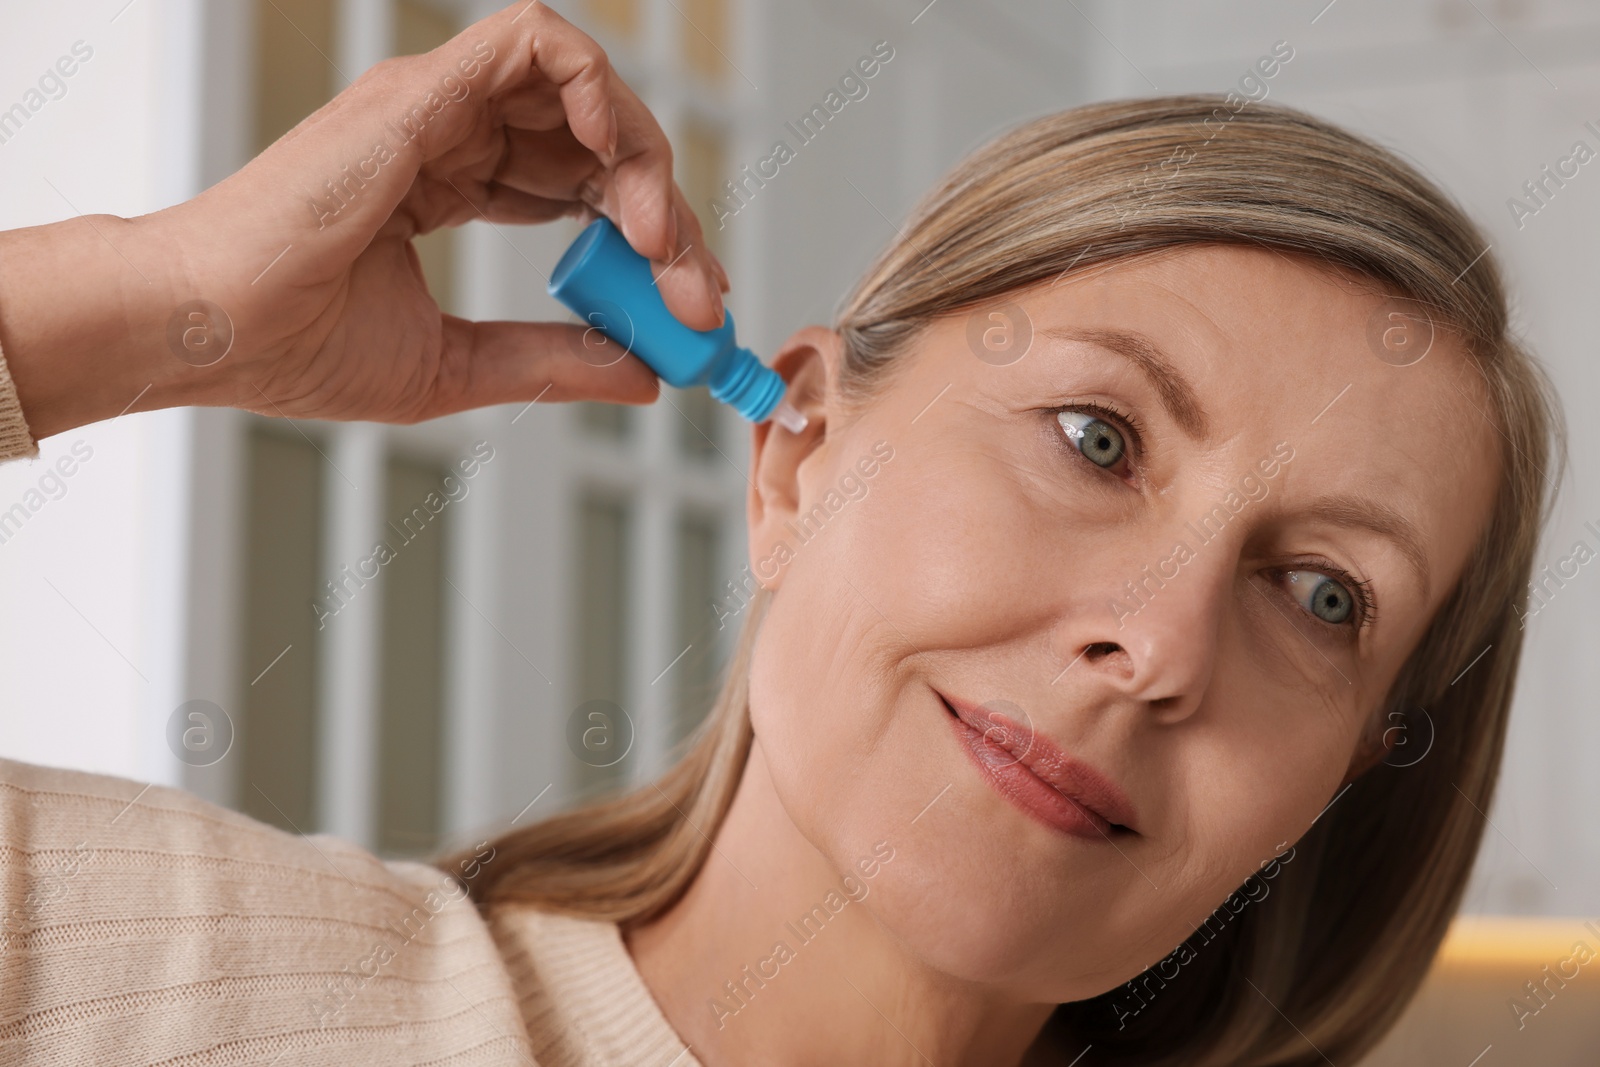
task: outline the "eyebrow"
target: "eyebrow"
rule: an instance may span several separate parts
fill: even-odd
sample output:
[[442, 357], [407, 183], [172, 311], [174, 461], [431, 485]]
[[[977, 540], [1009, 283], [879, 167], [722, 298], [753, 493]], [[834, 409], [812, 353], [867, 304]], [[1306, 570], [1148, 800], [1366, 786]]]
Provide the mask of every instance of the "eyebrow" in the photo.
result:
[[1208, 422], [1192, 386], [1160, 348], [1143, 335], [1120, 330], [1071, 327], [1054, 327], [1039, 331], [1046, 337], [1057, 340], [1092, 344], [1120, 354], [1144, 374], [1170, 418], [1191, 440], [1202, 441], [1209, 436]]
[[1370, 498], [1338, 496], [1319, 499], [1302, 510], [1304, 514], [1336, 526], [1368, 530], [1386, 538], [1396, 545], [1416, 575], [1426, 600], [1430, 587], [1428, 557], [1420, 531], [1410, 520], [1389, 506]]

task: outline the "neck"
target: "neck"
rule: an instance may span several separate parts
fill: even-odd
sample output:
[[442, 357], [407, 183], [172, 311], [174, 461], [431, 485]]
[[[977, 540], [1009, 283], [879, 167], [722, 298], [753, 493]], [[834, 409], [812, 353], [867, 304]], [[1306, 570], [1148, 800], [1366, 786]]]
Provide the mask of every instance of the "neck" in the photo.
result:
[[[923, 967], [870, 912], [872, 880], [855, 871], [838, 871], [793, 825], [775, 792], [757, 740], [727, 816], [714, 835], [715, 848], [683, 897], [658, 919], [626, 931], [626, 941], [641, 974], [669, 1021], [706, 1067], [760, 1062], [782, 1066], [863, 1061], [887, 1065], [1019, 1065], [1054, 1005], [1021, 1002]], [[892, 860], [875, 868], [878, 880], [914, 870], [918, 862], [915, 840], [895, 842]], [[847, 895], [842, 876], [855, 874], [856, 896]], [[920, 871], [924, 883], [937, 880]]]

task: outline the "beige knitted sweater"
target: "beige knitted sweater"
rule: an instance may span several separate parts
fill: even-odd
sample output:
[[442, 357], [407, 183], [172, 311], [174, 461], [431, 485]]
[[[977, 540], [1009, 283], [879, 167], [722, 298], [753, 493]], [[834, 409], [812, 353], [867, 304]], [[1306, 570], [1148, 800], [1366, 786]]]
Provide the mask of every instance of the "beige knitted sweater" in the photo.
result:
[[[512, 1064], [540, 1067], [699, 1067], [642, 982], [615, 925], [508, 907], [480, 917], [455, 879], [417, 862], [386, 862], [336, 837], [291, 835], [180, 791], [122, 779], [0, 760], [0, 1065], [216, 1064], [297, 1067]], [[37, 453], [0, 356], [0, 460]], [[473, 864], [495, 862], [488, 846]]]

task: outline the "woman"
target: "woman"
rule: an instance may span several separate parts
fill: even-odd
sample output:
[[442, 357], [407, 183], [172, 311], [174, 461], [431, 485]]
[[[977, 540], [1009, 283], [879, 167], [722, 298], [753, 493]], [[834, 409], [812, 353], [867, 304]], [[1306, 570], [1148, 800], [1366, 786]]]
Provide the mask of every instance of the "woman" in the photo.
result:
[[[826, 328], [800, 329], [774, 360], [809, 423], [801, 435], [755, 427], [747, 513], [755, 590], [722, 694], [680, 761], [658, 784], [506, 834], [428, 868], [376, 859], [334, 839], [290, 837], [177, 792], [9, 764], [0, 782], [11, 929], [1, 959], [0, 1038], [41, 1061], [340, 1062], [749, 1063], [1353, 1064], [1392, 1025], [1421, 979], [1464, 890], [1494, 786], [1521, 641], [1516, 621], [1557, 460], [1560, 424], [1542, 374], [1507, 332], [1505, 297], [1482, 236], [1440, 192], [1388, 152], [1293, 110], [1198, 96], [1097, 104], [1026, 124], [973, 154], [928, 197]], [[0, 237], [0, 336], [32, 438], [140, 406], [230, 403], [268, 414], [410, 421], [489, 402], [586, 398], [648, 403], [654, 379], [632, 359], [601, 369], [570, 357], [570, 327], [442, 319], [424, 292], [409, 237], [475, 215], [530, 222], [584, 206], [611, 215], [660, 271], [686, 245], [688, 268], [662, 277], [669, 304], [691, 326], [714, 325], [724, 280], [675, 188], [660, 132], [589, 41], [538, 5], [501, 12], [430, 55], [382, 64], [237, 175], [187, 204], [95, 234], [73, 222]], [[387, 107], [466, 61], [484, 41], [482, 96], [442, 114], [333, 220], [303, 209], [304, 192], [381, 137]], [[163, 332], [173, 307], [196, 295], [227, 309], [236, 329], [228, 358], [201, 369], [169, 358]], [[130, 285], [131, 263], [159, 281]]]

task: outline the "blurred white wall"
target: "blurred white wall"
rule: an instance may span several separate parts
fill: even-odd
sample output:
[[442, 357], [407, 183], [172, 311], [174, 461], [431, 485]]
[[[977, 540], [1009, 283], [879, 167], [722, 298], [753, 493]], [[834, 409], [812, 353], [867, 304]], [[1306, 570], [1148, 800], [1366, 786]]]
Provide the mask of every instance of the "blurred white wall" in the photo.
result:
[[[173, 411], [128, 416], [48, 440], [38, 460], [0, 466], [0, 511], [26, 500], [52, 463], [76, 445], [93, 453], [64, 483], [0, 548], [0, 700], [0, 747], [7, 756], [171, 782], [178, 770], [161, 737], [166, 715], [182, 698], [187, 487], [189, 412]], [[38, 107], [0, 145], [0, 227], [15, 228], [86, 214], [139, 215], [194, 194], [198, 85], [198, 0], [106, 0], [56, 5], [11, 5], [0, 16], [0, 109]], [[58, 69], [62, 56], [82, 61]]]

